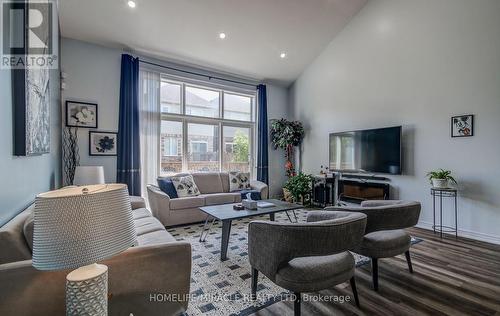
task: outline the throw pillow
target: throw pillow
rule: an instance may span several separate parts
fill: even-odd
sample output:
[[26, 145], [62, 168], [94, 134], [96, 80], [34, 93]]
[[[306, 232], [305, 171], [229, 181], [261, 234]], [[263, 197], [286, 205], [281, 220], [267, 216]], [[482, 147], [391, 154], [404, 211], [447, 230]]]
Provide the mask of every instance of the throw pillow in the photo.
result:
[[196, 196], [200, 194], [200, 192], [194, 180], [192, 175], [187, 175], [189, 176], [177, 177], [172, 177], [171, 179], [177, 193], [178, 197], [182, 198], [183, 197]]
[[251, 199], [254, 200], [261, 200], [261, 196], [260, 191], [254, 190], [241, 190], [240, 192], [242, 200], [247, 198], [247, 194], [250, 193], [251, 195]]
[[159, 177], [157, 180], [158, 184], [158, 186], [162, 192], [163, 191], [166, 194], [171, 198], [178, 198], [178, 196], [175, 188], [171, 179], [169, 178], [163, 178]]
[[248, 173], [236, 172], [229, 172], [230, 188], [231, 192], [251, 189], [250, 182], [250, 174]]

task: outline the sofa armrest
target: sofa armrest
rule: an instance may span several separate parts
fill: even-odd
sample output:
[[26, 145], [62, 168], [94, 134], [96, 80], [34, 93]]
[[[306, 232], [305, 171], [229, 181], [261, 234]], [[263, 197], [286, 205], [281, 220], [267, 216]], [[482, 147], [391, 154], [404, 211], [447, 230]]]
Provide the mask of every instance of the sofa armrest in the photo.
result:
[[[108, 266], [109, 309], [111, 315], [123, 314], [174, 315], [184, 311], [187, 307], [188, 301], [154, 301], [154, 295], [161, 294], [164, 298], [169, 296], [179, 298], [186, 297], [189, 292], [190, 284], [191, 260], [191, 248], [189, 243], [179, 242], [173, 242], [154, 246], [134, 247], [102, 263]], [[52, 271], [40, 271], [33, 268], [31, 260], [26, 260], [0, 265], [0, 315], [65, 315], [65, 279], [70, 270]]]
[[147, 185], [147, 193], [148, 197], [149, 205], [151, 209], [153, 216], [160, 220], [163, 225], [168, 225], [170, 214], [170, 197], [162, 191], [157, 186], [153, 185]]
[[[187, 310], [188, 302], [188, 296], [190, 292], [191, 270], [191, 245], [186, 242], [172, 242], [164, 244], [130, 248], [126, 251], [104, 262], [109, 268], [109, 285], [111, 314], [158, 315], [175, 315]], [[155, 295], [162, 298], [155, 301]], [[133, 299], [133, 305], [129, 300]], [[171, 295], [170, 300], [167, 295]]]
[[146, 204], [144, 198], [143, 198], [139, 196], [130, 196], [131, 204], [132, 211], [133, 210], [141, 208], [146, 208]]
[[255, 180], [251, 180], [250, 183], [252, 189], [255, 190], [259, 191], [262, 199], [267, 199], [269, 198], [269, 194], [268, 185], [260, 181]]

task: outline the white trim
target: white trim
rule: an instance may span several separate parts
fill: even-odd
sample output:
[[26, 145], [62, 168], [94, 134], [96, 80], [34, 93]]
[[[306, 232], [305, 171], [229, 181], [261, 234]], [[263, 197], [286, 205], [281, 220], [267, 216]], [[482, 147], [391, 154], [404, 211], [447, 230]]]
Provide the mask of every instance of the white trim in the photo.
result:
[[[165, 78], [172, 81], [183, 82], [194, 85], [199, 85], [216, 89], [228, 90], [244, 94], [248, 94], [255, 93], [256, 87], [258, 83], [255, 83], [255, 88], [253, 83], [249, 83], [244, 85], [223, 81], [217, 81], [217, 79], [206, 79], [205, 76], [211, 76], [209, 75], [202, 75], [198, 76], [192, 75], [188, 75], [183, 73], [179, 73], [173, 70], [170, 70], [159, 67], [152, 66], [145, 64], [141, 64], [140, 68], [141, 67], [155, 71], [161, 74]], [[233, 79], [227, 78], [230, 80], [245, 80], [234, 77]]]
[[[486, 242], [496, 244], [500, 244], [500, 235], [494, 235], [476, 232], [468, 230], [460, 229], [458, 231], [458, 236]], [[434, 225], [430, 222], [423, 221], [419, 221], [416, 227], [432, 231], [433, 230], [432, 226]], [[454, 233], [446, 233], [444, 234], [454, 235]]]

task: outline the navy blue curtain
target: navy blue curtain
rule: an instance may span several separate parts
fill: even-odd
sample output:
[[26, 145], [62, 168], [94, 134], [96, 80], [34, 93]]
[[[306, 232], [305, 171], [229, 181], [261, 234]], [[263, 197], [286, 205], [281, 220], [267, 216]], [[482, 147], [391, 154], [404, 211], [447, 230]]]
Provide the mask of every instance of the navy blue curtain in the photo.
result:
[[267, 95], [266, 86], [261, 84], [257, 86], [258, 96], [258, 137], [257, 166], [257, 180], [261, 181], [267, 184], [269, 180], [268, 175], [268, 130], [267, 107]]
[[117, 182], [127, 184], [130, 195], [141, 196], [140, 156], [139, 131], [139, 97], [138, 93], [139, 87], [139, 59], [123, 53], [121, 61], [121, 72], [120, 89], [119, 112], [118, 143], [117, 168]]

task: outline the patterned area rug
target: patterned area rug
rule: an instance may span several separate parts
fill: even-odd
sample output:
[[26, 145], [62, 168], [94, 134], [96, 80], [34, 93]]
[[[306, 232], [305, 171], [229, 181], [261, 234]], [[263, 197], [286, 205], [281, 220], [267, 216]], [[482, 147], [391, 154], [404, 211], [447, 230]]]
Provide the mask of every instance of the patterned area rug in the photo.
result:
[[[190, 303], [186, 314], [190, 316], [203, 315], [232, 315], [245, 316], [253, 313], [272, 304], [287, 298], [289, 292], [276, 285], [261, 274], [259, 276], [258, 299], [253, 302], [250, 298], [251, 271], [248, 259], [247, 237], [248, 233], [248, 223], [253, 220], [268, 220], [270, 216], [257, 216], [255, 217], [233, 221], [227, 256], [228, 260], [220, 262], [221, 226], [220, 222], [215, 223], [207, 237], [205, 242], [199, 242], [203, 224], [171, 228], [167, 230], [178, 240], [190, 242], [192, 246], [192, 271]], [[368, 263], [370, 259], [353, 253], [357, 266]], [[296, 211], [299, 222], [305, 222], [307, 210]], [[275, 220], [282, 222], [290, 222], [284, 213], [277, 213]], [[420, 241], [412, 239], [412, 243]]]

